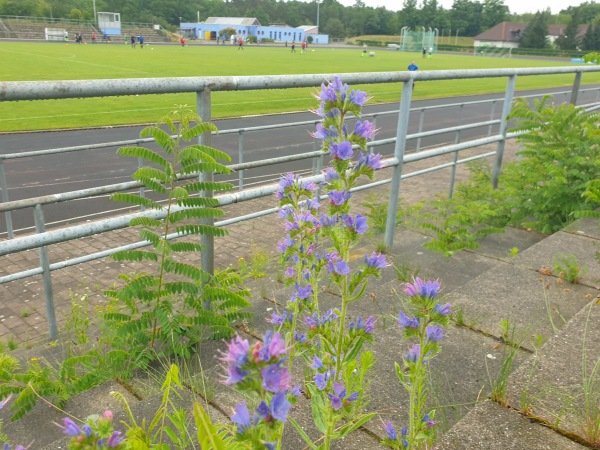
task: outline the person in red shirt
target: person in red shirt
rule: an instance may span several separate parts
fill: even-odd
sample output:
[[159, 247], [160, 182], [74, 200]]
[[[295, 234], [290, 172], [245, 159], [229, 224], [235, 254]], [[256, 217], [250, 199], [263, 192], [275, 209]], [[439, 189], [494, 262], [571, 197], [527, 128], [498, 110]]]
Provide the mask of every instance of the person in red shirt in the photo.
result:
[[184, 37], [182, 36], [180, 40], [180, 43], [182, 47], [186, 47], [185, 46], [186, 41]]
[[238, 41], [238, 50], [242, 49], [243, 51], [243, 38], [240, 37]]

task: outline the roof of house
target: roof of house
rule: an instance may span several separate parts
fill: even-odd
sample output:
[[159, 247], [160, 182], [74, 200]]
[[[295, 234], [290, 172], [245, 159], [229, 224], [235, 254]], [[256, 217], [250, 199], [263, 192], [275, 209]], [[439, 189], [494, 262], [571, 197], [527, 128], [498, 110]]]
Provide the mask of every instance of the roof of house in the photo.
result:
[[257, 18], [228, 17], [208, 17], [204, 23], [207, 24], [229, 25], [252, 26], [261, 26]]
[[[475, 40], [513, 42], [518, 43], [524, 31], [527, 27], [528, 23], [508, 22], [502, 22], [474, 37]], [[564, 35], [567, 25], [565, 24], [552, 24], [548, 26], [548, 35], [558, 37]], [[588, 26], [587, 24], [579, 25], [578, 36], [582, 36], [586, 33]]]

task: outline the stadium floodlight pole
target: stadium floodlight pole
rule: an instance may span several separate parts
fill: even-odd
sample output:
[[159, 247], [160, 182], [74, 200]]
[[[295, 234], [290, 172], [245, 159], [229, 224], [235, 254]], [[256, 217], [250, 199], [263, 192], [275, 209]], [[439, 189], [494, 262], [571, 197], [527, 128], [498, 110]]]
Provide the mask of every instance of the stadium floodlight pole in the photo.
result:
[[93, 9], [94, 21], [94, 25], [96, 26], [98, 25], [97, 16], [96, 4], [96, 0], [93, 0]]

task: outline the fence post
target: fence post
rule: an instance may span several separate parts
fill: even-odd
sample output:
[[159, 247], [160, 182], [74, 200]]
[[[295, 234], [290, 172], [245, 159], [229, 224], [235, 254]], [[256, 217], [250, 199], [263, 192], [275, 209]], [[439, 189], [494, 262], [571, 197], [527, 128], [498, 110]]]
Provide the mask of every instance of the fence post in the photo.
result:
[[397, 132], [394, 155], [398, 162], [393, 169], [388, 207], [388, 212], [384, 240], [385, 247], [392, 248], [393, 244], [400, 191], [400, 184], [403, 167], [403, 162], [406, 146], [406, 138], [408, 131], [408, 127], [410, 112], [411, 99], [413, 87], [413, 78], [403, 83], [402, 95], [401, 99], [398, 119]]
[[[243, 130], [239, 130], [238, 147], [238, 163], [243, 163], [244, 161], [243, 155], [244, 151], [244, 134]], [[238, 170], [238, 180], [239, 186], [238, 190], [241, 191], [243, 190], [244, 182], [244, 170]]]
[[[449, 189], [449, 198], [451, 199], [453, 196], [455, 182], [457, 166], [458, 156], [458, 151], [455, 151], [453, 157], [453, 163], [451, 173], [451, 177]], [[460, 104], [460, 108], [458, 124], [462, 126], [462, 117], [464, 109], [464, 104]], [[460, 143], [461, 137], [461, 132], [457, 131], [455, 135], [455, 144]]]
[[[46, 246], [41, 246], [39, 250], [40, 266], [42, 270], [42, 279], [44, 291], [47, 317], [49, 328], [49, 335], [51, 339], [57, 338], [58, 332], [57, 324], [53, 298], [53, 292], [49, 260], [48, 255], [48, 251]], [[38, 204], [34, 208], [34, 219], [37, 234], [45, 232], [45, 226], [42, 205]]]
[[[204, 271], [210, 274], [214, 274], [214, 237], [204, 233], [201, 237], [201, 243], [203, 247], [201, 253], [201, 266]], [[197, 113], [204, 122], [211, 122], [211, 92], [208, 88], [198, 92], [196, 97], [197, 105]], [[210, 146], [212, 138], [210, 131], [198, 137], [198, 141], [200, 145]], [[209, 182], [214, 182], [214, 174], [211, 172], [201, 172], [199, 176], [200, 181]], [[214, 193], [211, 189], [200, 193], [202, 196], [212, 198]], [[205, 225], [214, 225], [214, 219], [210, 218], [206, 218], [201, 223]], [[203, 305], [205, 309], [210, 308], [210, 299], [204, 299]]]
[[[421, 109], [420, 113], [419, 122], [418, 133], [420, 133], [423, 131], [424, 117], [425, 113], [425, 109]], [[416, 150], [414, 151], [418, 152], [420, 151], [421, 143], [422, 138], [420, 136], [417, 140], [416, 146]]]
[[505, 146], [508, 123], [507, 117], [510, 112], [514, 95], [516, 82], [516, 75], [511, 75], [509, 78], [505, 94], [499, 132], [501, 139], [498, 143], [495, 162], [493, 167], [492, 176], [492, 184], [495, 190], [498, 186], [498, 181], [501, 169], [503, 154]]
[[576, 72], [575, 77], [571, 93], [570, 103], [573, 105], [576, 105], [579, 91], [581, 82], [582, 72]]
[[[9, 202], [8, 187], [4, 167], [4, 161], [0, 159], [0, 188], [2, 191], [2, 202]], [[12, 219], [12, 215], [11, 211], [5, 211], [4, 214], [6, 224], [7, 234], [7, 238], [10, 239], [14, 238]]]
[[[492, 103], [491, 111], [490, 116], [490, 121], [493, 120], [494, 120], [496, 103], [496, 100], [493, 100]], [[491, 136], [492, 132], [493, 125], [491, 123], [488, 128], [488, 136]]]

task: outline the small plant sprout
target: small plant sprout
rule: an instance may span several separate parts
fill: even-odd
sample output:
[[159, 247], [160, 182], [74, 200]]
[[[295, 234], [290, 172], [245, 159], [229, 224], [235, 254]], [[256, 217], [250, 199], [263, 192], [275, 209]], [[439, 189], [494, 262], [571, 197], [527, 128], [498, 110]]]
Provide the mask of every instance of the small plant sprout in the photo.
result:
[[439, 304], [440, 281], [425, 281], [418, 277], [413, 279], [412, 283], [407, 283], [405, 292], [409, 299], [409, 307], [406, 311], [399, 311], [398, 324], [406, 340], [411, 342], [411, 346], [403, 357], [402, 365], [395, 363], [396, 374], [401, 384], [409, 394], [409, 423], [397, 432], [391, 421], [387, 422], [385, 429], [387, 437], [381, 442], [394, 449], [426, 449], [432, 446], [435, 436], [435, 411], [426, 411], [429, 389], [426, 382], [427, 378], [428, 363], [441, 351], [440, 341], [444, 338], [444, 330], [449, 326], [449, 318], [452, 311], [451, 304]]
[[585, 275], [586, 270], [585, 268], [581, 268], [575, 255], [571, 254], [565, 255], [558, 253], [553, 260], [553, 270], [556, 275], [557, 276], [571, 283], [577, 283], [581, 277]]

